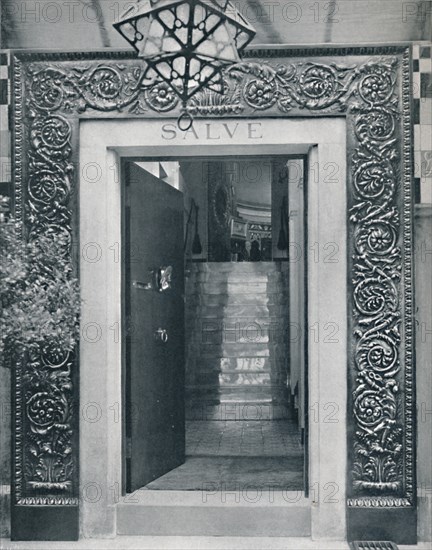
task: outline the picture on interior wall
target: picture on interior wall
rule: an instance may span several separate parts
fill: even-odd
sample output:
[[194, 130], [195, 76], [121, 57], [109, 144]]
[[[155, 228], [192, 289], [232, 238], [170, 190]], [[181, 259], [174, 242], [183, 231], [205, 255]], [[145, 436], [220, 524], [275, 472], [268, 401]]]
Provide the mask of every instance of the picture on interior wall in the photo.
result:
[[245, 220], [232, 218], [231, 221], [231, 237], [247, 238], [248, 225], [246, 221]]
[[79, 2], [3, 0], [1, 14], [0, 81], [0, 549], [101, 548], [195, 549], [422, 550], [432, 547], [432, 439], [430, 346], [432, 254], [432, 175], [430, 169], [432, 114], [432, 12], [427, 2], [353, 0], [277, 2], [238, 0], [133, 0], [129, 2]]

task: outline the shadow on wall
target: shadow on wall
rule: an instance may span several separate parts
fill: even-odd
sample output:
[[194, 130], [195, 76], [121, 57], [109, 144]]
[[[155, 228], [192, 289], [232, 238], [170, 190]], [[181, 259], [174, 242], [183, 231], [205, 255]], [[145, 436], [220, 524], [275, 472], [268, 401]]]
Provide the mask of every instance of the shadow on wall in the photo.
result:
[[432, 294], [431, 290], [432, 272], [432, 213], [432, 205], [417, 205], [415, 211], [415, 252], [416, 318], [416, 349], [417, 403], [418, 416], [417, 421], [418, 430], [417, 463], [418, 509], [418, 535], [420, 541], [432, 541], [432, 468], [431, 464], [432, 450], [432, 415], [431, 411], [432, 395], [432, 379], [431, 360], [432, 338]]

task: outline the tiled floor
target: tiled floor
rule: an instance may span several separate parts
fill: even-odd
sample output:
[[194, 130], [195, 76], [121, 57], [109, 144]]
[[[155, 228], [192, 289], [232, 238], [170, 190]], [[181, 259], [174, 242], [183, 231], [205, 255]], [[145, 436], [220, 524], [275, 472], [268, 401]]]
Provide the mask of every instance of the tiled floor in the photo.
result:
[[235, 491], [240, 495], [254, 491], [302, 491], [304, 487], [303, 476], [303, 460], [302, 456], [282, 457], [213, 457], [208, 456], [204, 457], [187, 457], [184, 464], [147, 485], [145, 489], [152, 490], [183, 491], [200, 491], [224, 493], [228, 491]]
[[189, 421], [186, 425], [186, 455], [191, 456], [229, 456], [284, 457], [304, 454], [300, 440], [298, 427], [294, 422], [286, 420], [273, 420], [268, 421]]
[[201, 490], [211, 487], [217, 489], [242, 491], [246, 488], [297, 491], [303, 491], [303, 449], [300, 442], [298, 429], [295, 423], [285, 420], [272, 421], [189, 421], [186, 427], [186, 460], [184, 464], [147, 485], [146, 490]]

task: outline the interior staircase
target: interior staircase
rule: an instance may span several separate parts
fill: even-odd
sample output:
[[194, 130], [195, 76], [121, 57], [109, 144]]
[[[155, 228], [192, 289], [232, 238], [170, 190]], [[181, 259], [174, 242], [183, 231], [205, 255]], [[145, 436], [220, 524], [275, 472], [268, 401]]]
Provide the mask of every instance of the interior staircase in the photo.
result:
[[[248, 422], [248, 420], [270, 420], [288, 416], [287, 381], [287, 310], [288, 304], [286, 263], [255, 263], [195, 263], [189, 268], [186, 281], [186, 315], [187, 417], [191, 420], [211, 420], [211, 422], [189, 422], [189, 428], [202, 432], [194, 436], [201, 449], [188, 455], [184, 464], [146, 487], [116, 504], [118, 535], [186, 536], [243, 537], [311, 537], [311, 505], [300, 489], [303, 485], [303, 450], [291, 442], [289, 454], [274, 455], [276, 444], [267, 435], [273, 433], [280, 440], [299, 433], [294, 422]], [[241, 422], [213, 422], [213, 420], [236, 420]]]
[[288, 282], [285, 262], [209, 262], [191, 264], [186, 283], [186, 370], [187, 420], [266, 420], [289, 417], [290, 411], [288, 399]]

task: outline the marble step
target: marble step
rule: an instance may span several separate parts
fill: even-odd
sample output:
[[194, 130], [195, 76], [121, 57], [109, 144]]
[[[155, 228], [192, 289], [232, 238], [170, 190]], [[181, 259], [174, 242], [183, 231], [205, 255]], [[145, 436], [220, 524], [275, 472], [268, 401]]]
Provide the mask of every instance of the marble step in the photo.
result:
[[228, 293], [205, 294], [199, 294], [197, 293], [187, 296], [186, 300], [190, 305], [203, 306], [239, 306], [243, 305], [262, 306], [279, 306], [283, 305], [288, 308], [288, 298], [286, 293], [275, 292], [271, 293], [264, 292], [259, 294], [254, 293], [226, 294]]
[[281, 384], [271, 384], [258, 386], [248, 385], [234, 385], [221, 387], [212, 385], [199, 385], [195, 384], [186, 386], [186, 394], [190, 400], [193, 398], [200, 400], [216, 399], [220, 402], [230, 401], [245, 402], [256, 402], [260, 401], [269, 402], [285, 402], [287, 395], [287, 387]]
[[[286, 267], [282, 265], [282, 262], [204, 262], [200, 263], [192, 264], [191, 268], [191, 272], [198, 273], [212, 272], [217, 273], [215, 272], [259, 273], [270, 273], [284, 270]], [[284, 265], [287, 262], [283, 262]]]
[[216, 283], [220, 282], [237, 283], [246, 281], [254, 283], [268, 283], [266, 282], [284, 284], [287, 280], [287, 276], [279, 271], [269, 272], [268, 273], [262, 272], [253, 273], [239, 272], [234, 271], [230, 272], [213, 271], [201, 272], [195, 274], [192, 279], [193, 279], [194, 283]]
[[189, 341], [201, 346], [216, 344], [230, 343], [234, 344], [239, 343], [264, 343], [287, 342], [289, 338], [288, 326], [281, 324], [275, 324], [271, 326], [264, 326], [256, 324], [244, 324], [238, 323], [237, 326], [226, 326], [220, 329], [215, 329], [207, 322], [196, 324], [193, 332], [190, 336]]
[[[198, 397], [187, 396], [186, 401], [186, 410], [190, 411], [204, 409], [209, 409], [219, 407], [226, 410], [240, 409], [242, 407], [250, 407], [255, 409], [255, 419], [259, 419], [268, 415], [271, 409], [279, 408], [284, 415], [283, 418], [288, 418], [290, 414], [288, 402], [283, 399], [272, 399], [272, 396], [266, 397], [261, 396], [254, 400], [252, 396], [248, 398], [237, 398], [234, 396], [217, 396], [209, 394]], [[189, 413], [186, 417], [187, 420], [192, 419]]]
[[284, 342], [270, 343], [237, 343], [209, 344], [201, 347], [201, 359], [205, 360], [208, 358], [235, 357], [270, 357], [278, 360], [286, 356], [287, 348], [286, 344]]
[[[277, 350], [276, 346], [278, 346], [286, 352], [286, 347], [289, 343], [288, 332], [282, 329], [278, 330], [272, 328], [270, 331], [256, 332], [252, 333], [244, 332], [243, 334], [237, 331], [203, 331], [191, 340], [192, 345], [200, 346], [200, 348], [207, 351], [212, 345], [214, 350], [223, 349], [231, 345], [233, 350], [250, 351], [246, 356], [254, 357], [255, 356], [261, 356], [261, 354], [256, 354], [254, 350], [264, 347], [269, 347], [274, 354]], [[218, 354], [214, 357], [226, 356]], [[244, 354], [239, 357], [244, 357]]]
[[236, 331], [240, 333], [259, 332], [267, 333], [272, 331], [279, 331], [289, 327], [289, 320], [287, 315], [271, 315], [265, 316], [264, 314], [253, 316], [249, 316], [229, 315], [220, 310], [218, 317], [214, 308], [200, 308], [193, 317], [185, 314], [185, 320], [191, 321], [194, 320], [193, 325], [189, 325], [191, 332], [204, 331], [211, 332], [222, 331], [231, 332]]
[[208, 372], [213, 371], [220, 373], [238, 373], [249, 372], [260, 373], [271, 372], [272, 368], [271, 358], [266, 357], [223, 357], [219, 358], [210, 358], [204, 361], [197, 361], [197, 366], [204, 371]]
[[214, 282], [196, 283], [194, 289], [194, 294], [218, 294], [222, 296], [238, 294], [252, 294], [256, 295], [265, 294], [279, 293], [283, 294], [288, 292], [284, 285], [266, 282], [253, 282], [246, 280], [237, 282], [225, 282], [227, 281]]
[[282, 365], [279, 369], [274, 368], [270, 371], [245, 371], [241, 372], [231, 371], [219, 372], [215, 370], [198, 370], [187, 374], [186, 378], [188, 387], [201, 386], [217, 387], [226, 386], [270, 385], [287, 387], [287, 374]]
[[287, 379], [282, 372], [278, 375], [268, 372], [264, 373], [260, 372], [245, 372], [241, 373], [233, 372], [218, 373], [215, 371], [200, 371], [196, 376], [194, 385], [188, 384], [188, 388], [199, 387], [226, 387], [249, 386], [279, 386], [284, 385], [284, 378]]
[[259, 386], [272, 384], [271, 373], [256, 373], [252, 372], [246, 373], [217, 373], [213, 371], [207, 372], [201, 371], [196, 378], [196, 385], [202, 387], [206, 385], [210, 385], [222, 387], [222, 386], [229, 387], [234, 386], [259, 385]]
[[287, 377], [285, 369], [273, 367], [272, 369], [263, 371], [264, 370], [253, 370], [243, 371], [229, 370], [219, 371], [215, 369], [201, 368], [197, 369], [195, 373], [195, 380], [200, 384], [227, 384], [227, 385], [255, 383], [256, 380], [259, 384], [260, 379], [265, 383], [283, 384]]
[[187, 315], [185, 319], [187, 330], [186, 337], [194, 340], [201, 339], [201, 334], [203, 341], [207, 339], [208, 333], [215, 333], [222, 334], [224, 340], [230, 340], [234, 337], [241, 337], [252, 341], [256, 338], [268, 335], [271, 337], [289, 333], [291, 327], [293, 332], [295, 327], [290, 325], [289, 320], [285, 317], [272, 317], [267, 318], [263, 317], [259, 318], [237, 317], [236, 316], [230, 317], [226, 316], [222, 317], [204, 317], [200, 315]]
[[225, 403], [218, 403], [202, 401], [193, 403], [188, 402], [185, 411], [187, 420], [206, 421], [210, 420], [237, 421], [247, 420], [249, 421], [262, 420], [293, 419], [292, 410], [288, 404], [284, 403], [237, 403], [233, 402]]
[[277, 330], [289, 327], [289, 320], [287, 315], [281, 316], [239, 316], [228, 316], [221, 311], [221, 317], [202, 318], [195, 313], [193, 316], [191, 311], [187, 319], [195, 319], [193, 331], [201, 330], [212, 331], [221, 330], [230, 331], [234, 330], [243, 331], [254, 330]]
[[253, 421], [260, 420], [293, 419], [293, 415], [289, 405], [285, 403], [269, 402], [256, 402], [250, 401], [246, 403], [233, 401], [220, 403], [213, 400], [205, 401], [187, 402], [185, 412], [186, 420], [210, 420], [239, 421], [244, 420]]
[[190, 297], [186, 297], [186, 315], [190, 314], [197, 318], [203, 318], [230, 319], [243, 317], [248, 319], [253, 318], [268, 319], [269, 321], [273, 318], [278, 319], [282, 317], [286, 317], [288, 312], [288, 304], [254, 304], [230, 305], [214, 304], [202, 304], [198, 305], [190, 303]]

